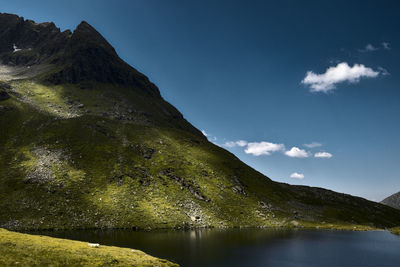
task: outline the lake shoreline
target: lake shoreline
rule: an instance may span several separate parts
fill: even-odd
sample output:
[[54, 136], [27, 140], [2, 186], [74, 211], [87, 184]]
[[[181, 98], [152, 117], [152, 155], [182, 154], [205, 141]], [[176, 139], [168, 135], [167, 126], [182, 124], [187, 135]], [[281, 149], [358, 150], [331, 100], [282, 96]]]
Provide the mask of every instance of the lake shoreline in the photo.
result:
[[392, 234], [400, 236], [400, 227], [393, 227], [395, 228], [391, 228], [390, 230]]
[[157, 258], [149, 255], [139, 250], [99, 244], [60, 238], [16, 232], [0, 228], [0, 265], [5, 266], [16, 265], [20, 264], [28, 266], [34, 265], [39, 266], [58, 264], [71, 266], [76, 265], [85, 266], [118, 264], [120, 266], [179, 266], [167, 260]]
[[[168, 261], [159, 258], [167, 258], [163, 255], [158, 255], [153, 252], [151, 247], [146, 249], [137, 245], [128, 245], [109, 242], [102, 242], [101, 237], [107, 236], [120, 235], [126, 231], [136, 235], [161, 235], [165, 234], [170, 235], [203, 235], [209, 233], [228, 235], [232, 232], [254, 233], [259, 231], [275, 235], [285, 233], [290, 235], [311, 232], [320, 233], [339, 232], [337, 233], [354, 232], [388, 232], [396, 235], [400, 235], [400, 227], [386, 229], [367, 227], [359, 227], [351, 225], [328, 225], [311, 227], [301, 226], [259, 227], [194, 227], [190, 229], [162, 228], [149, 230], [145, 229], [98, 228], [86, 229], [56, 229], [38, 230], [17, 232], [0, 228], [0, 244], [3, 248], [0, 258], [0, 263], [9, 264], [16, 262], [41, 264], [47, 261], [36, 253], [41, 250], [46, 251], [47, 258], [54, 260], [68, 262], [78, 262], [83, 265], [89, 264], [92, 259], [80, 258], [83, 249], [94, 253], [93, 258], [101, 258], [102, 261], [104, 256], [96, 254], [97, 250], [90, 247], [91, 242], [98, 243], [101, 248], [106, 250], [110, 247], [116, 249], [110, 254], [106, 254], [112, 258], [123, 266], [126, 259], [124, 257], [120, 258], [120, 251], [128, 250], [140, 253], [140, 259], [128, 255], [128, 260], [135, 261], [138, 266], [146, 265], [150, 261], [150, 265], [159, 264], [162, 266], [179, 266], [175, 264], [176, 260]], [[67, 250], [66, 254], [60, 256], [57, 251], [60, 247], [54, 249], [53, 241], [63, 244], [69, 244], [73, 241], [80, 246], [80, 252], [69, 252], [70, 248], [61, 248]], [[26, 258], [14, 255], [19, 253], [22, 250], [29, 251], [33, 248], [37, 252], [33, 253], [27, 253]], [[145, 264], [140, 263], [144, 258], [148, 262]], [[155, 254], [156, 258], [142, 251], [148, 251], [151, 255]], [[4, 238], [4, 233], [8, 234], [8, 238]], [[92, 236], [92, 238], [84, 237], [86, 235]], [[21, 241], [16, 241], [16, 235]], [[137, 251], [136, 246], [141, 249]]]
[[395, 235], [400, 235], [400, 227], [390, 228], [383, 228], [363, 227], [350, 225], [345, 227], [341, 226], [318, 226], [314, 227], [306, 226], [281, 226], [269, 227], [261, 226], [263, 227], [251, 226], [229, 227], [196, 227], [183, 229], [171, 228], [155, 228], [150, 230], [145, 228], [137, 228], [133, 229], [129, 228], [85, 228], [63, 229], [41, 229], [7, 230], [22, 233], [30, 234], [55, 233], [61, 233], [66, 231], [70, 232], [75, 231], [88, 231], [101, 232], [124, 231], [128, 231], [146, 233], [174, 232], [188, 232], [192, 231], [215, 230], [221, 231], [244, 230], [268, 230], [279, 231], [281, 230], [286, 231], [291, 230], [298, 231], [306, 230], [327, 231], [350, 232], [374, 232], [387, 231]]
[[[400, 239], [387, 230], [379, 229], [359, 231], [350, 230], [322, 228], [278, 227], [259, 228], [251, 227], [243, 227], [241, 228], [199, 228], [187, 230], [165, 229], [157, 229], [152, 231], [113, 229], [79, 230], [43, 232], [37, 232], [32, 234], [53, 236], [53, 237], [121, 247], [130, 247], [138, 249], [156, 257], [170, 260], [184, 266], [196, 267], [205, 266], [240, 266], [236, 261], [244, 265], [253, 263], [257, 266], [261, 266], [263, 262], [272, 264], [289, 259], [291, 263], [315, 262], [319, 264], [309, 266], [320, 266], [322, 262], [326, 263], [326, 257], [330, 258], [333, 263], [337, 261], [337, 255], [363, 255], [372, 248], [380, 253], [380, 257], [390, 251], [391, 262], [398, 264], [400, 259], [396, 252], [400, 244]], [[343, 258], [353, 262], [353, 266], [362, 266], [359, 260]], [[371, 254], [369, 260], [363, 263], [373, 262], [377, 254]], [[315, 251], [319, 251], [320, 255], [315, 255]], [[388, 264], [382, 266], [397, 266]], [[281, 266], [293, 266], [284, 264]], [[347, 261], [341, 259], [342, 263]], [[334, 264], [329, 266], [339, 266]]]
[[182, 227], [178, 228], [174, 227], [160, 227], [156, 228], [142, 227], [130, 227], [100, 228], [95, 227], [81, 228], [14, 228], [10, 229], [6, 227], [1, 227], [8, 230], [25, 233], [47, 231], [63, 231], [86, 230], [105, 230], [103, 231], [112, 230], [128, 230], [146, 232], [169, 230], [172, 231], [187, 231], [194, 230], [215, 229], [219, 230], [240, 229], [271, 229], [282, 230], [297, 229], [332, 230], [355, 231], [383, 231], [392, 229], [396, 229], [398, 227], [390, 228], [381, 228], [377, 227], [353, 224], [349, 225], [341, 224], [333, 224], [327, 223], [325, 224], [317, 224], [313, 225], [307, 224], [297, 224], [299, 225], [288, 224], [277, 226], [255, 226], [251, 225], [239, 226], [226, 227], [216, 226], [208, 226]]

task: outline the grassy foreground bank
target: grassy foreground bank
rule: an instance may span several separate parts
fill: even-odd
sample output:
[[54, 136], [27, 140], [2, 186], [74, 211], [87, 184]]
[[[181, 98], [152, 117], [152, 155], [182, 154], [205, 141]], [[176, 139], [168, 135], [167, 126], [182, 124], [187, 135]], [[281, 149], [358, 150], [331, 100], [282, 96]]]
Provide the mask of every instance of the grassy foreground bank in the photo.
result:
[[148, 255], [141, 251], [127, 248], [123, 248], [108, 246], [91, 247], [88, 243], [70, 240], [25, 234], [13, 232], [4, 229], [0, 229], [0, 266], [13, 266], [17, 265], [26, 266], [112, 266], [179, 266], [166, 260], [159, 259]]
[[391, 231], [392, 233], [400, 236], [400, 227], [394, 227], [396, 228], [392, 228]]

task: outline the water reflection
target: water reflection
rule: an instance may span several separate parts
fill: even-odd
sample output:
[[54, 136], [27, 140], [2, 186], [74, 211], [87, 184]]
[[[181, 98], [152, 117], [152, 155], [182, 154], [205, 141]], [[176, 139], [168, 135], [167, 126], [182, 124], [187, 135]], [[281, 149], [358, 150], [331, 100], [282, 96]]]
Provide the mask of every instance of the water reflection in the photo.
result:
[[233, 229], [229, 230], [205, 229], [204, 230], [182, 231], [158, 231], [146, 232], [123, 230], [114, 230], [104, 231], [96, 230], [52, 232], [40, 232], [44, 234], [59, 237], [110, 245], [140, 249], [154, 256], [165, 258], [185, 266], [400, 266], [400, 238], [387, 232], [355, 232], [296, 230]]

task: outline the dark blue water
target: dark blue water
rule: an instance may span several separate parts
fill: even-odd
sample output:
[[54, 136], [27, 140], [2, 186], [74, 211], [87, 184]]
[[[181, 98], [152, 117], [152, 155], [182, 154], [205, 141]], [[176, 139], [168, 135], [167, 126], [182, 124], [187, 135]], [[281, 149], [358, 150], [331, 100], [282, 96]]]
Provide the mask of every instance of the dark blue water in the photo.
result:
[[286, 267], [293, 266], [299, 267], [306, 266], [361, 266], [365, 267], [370, 266], [400, 266], [400, 238], [386, 231], [357, 232], [341, 231], [307, 230], [266, 230], [252, 229], [240, 230], [236, 229], [228, 230], [214, 230], [178, 231], [164, 231], [138, 232], [125, 230], [97, 231], [40, 232], [44, 234], [59, 237], [98, 243], [106, 245], [112, 245], [140, 249], [154, 256], [167, 259], [185, 266], [282, 266]]

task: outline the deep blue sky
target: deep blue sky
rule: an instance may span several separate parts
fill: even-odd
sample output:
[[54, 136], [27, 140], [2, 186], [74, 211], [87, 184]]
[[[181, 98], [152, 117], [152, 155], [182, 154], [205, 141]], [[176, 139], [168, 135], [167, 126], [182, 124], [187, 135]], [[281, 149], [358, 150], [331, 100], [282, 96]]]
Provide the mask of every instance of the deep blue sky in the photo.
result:
[[[245, 154], [246, 146], [227, 148], [246, 163], [277, 181], [323, 187], [379, 201], [385, 197], [400, 190], [400, 91], [400, 20], [398, 16], [400, 5], [393, 1], [269, 1], [177, 1], [173, 0], [111, 1], [39, 1], [12, 1], [2, 2], [1, 12], [14, 13], [39, 22], [54, 21], [62, 30], [75, 28], [81, 20], [86, 20], [108, 39], [123, 59], [146, 75], [158, 85], [164, 98], [177, 107], [191, 123], [209, 134], [209, 138], [220, 145], [230, 141], [265, 142], [284, 144], [285, 148], [267, 155]], [[354, 64], [362, 64], [377, 76], [334, 84], [335, 88], [326, 92], [310, 92], [310, 85], [300, 83], [309, 71], [320, 74], [344, 61], [352, 68]], [[307, 151], [308, 158], [295, 158], [284, 155], [294, 146]], [[332, 153], [332, 158], [315, 158], [313, 154], [322, 151]], [[302, 144], [320, 142], [321, 147], [307, 148]], [[289, 178], [295, 172], [304, 175], [304, 179]], [[390, 49], [384, 49], [382, 42], [388, 43]]]

